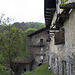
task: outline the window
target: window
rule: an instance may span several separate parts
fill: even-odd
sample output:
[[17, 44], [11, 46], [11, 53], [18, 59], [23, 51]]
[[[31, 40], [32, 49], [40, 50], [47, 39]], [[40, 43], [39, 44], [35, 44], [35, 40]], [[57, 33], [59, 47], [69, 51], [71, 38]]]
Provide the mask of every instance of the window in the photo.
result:
[[43, 51], [43, 47], [41, 47], [41, 51]]
[[62, 71], [63, 75], [67, 75], [67, 71], [66, 64], [67, 64], [66, 61], [62, 61]]
[[40, 56], [40, 59], [43, 60], [43, 56]]
[[71, 64], [71, 74], [73, 74], [73, 64]]
[[75, 75], [75, 65], [73, 64], [71, 64], [71, 74]]
[[43, 39], [40, 39], [40, 44], [43, 44]]

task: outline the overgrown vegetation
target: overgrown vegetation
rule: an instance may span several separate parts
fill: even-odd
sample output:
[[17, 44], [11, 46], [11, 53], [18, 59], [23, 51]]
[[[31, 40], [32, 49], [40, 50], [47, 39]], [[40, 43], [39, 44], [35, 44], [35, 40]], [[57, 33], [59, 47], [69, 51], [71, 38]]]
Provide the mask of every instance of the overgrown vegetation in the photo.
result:
[[4, 66], [0, 64], [0, 75], [9, 75], [9, 71], [5, 69], [5, 67]]
[[26, 75], [53, 75], [55, 74], [51, 73], [52, 72], [48, 70], [48, 66], [50, 66], [48, 64], [44, 64], [41, 66], [37, 67], [37, 68], [34, 72], [32, 71], [33, 72], [28, 72], [28, 74]]
[[8, 69], [10, 72], [11, 70], [11, 75], [12, 75], [12, 68], [13, 64], [12, 66], [12, 61], [17, 57], [28, 57], [29, 56], [29, 52], [27, 46], [27, 35], [37, 30], [38, 29], [39, 29], [45, 26], [43, 23], [35, 23], [31, 22], [27, 23], [21, 22], [23, 23], [15, 23], [11, 25], [10, 22], [10, 18], [5, 19], [4, 16], [4, 14], [2, 14], [2, 16], [0, 18], [0, 75], [8, 75], [8, 71], [4, 70], [5, 69], [5, 65], [4, 67], [5, 64], [7, 68], [9, 65], [10, 70]]
[[38, 30], [34, 28], [30, 28], [25, 31], [27, 35], [28, 35]]

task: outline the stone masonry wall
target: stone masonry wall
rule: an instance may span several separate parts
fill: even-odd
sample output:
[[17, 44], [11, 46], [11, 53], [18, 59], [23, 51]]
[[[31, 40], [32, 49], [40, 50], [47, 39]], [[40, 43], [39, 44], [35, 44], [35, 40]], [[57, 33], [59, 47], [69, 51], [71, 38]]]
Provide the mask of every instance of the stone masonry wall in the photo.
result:
[[65, 30], [65, 44], [63, 45], [64, 44], [60, 45], [54, 45], [54, 36], [52, 37], [51, 38], [50, 46], [49, 55], [50, 56], [49, 63], [51, 67], [51, 68], [55, 75], [75, 75], [75, 55], [74, 57], [75, 51], [75, 10], [71, 10], [73, 11], [70, 13], [69, 19], [66, 20], [62, 28], [66, 29]]
[[[47, 63], [48, 62], [49, 52], [49, 43], [46, 41], [48, 36], [47, 30], [46, 30], [44, 31], [43, 31], [32, 36], [31, 39], [30, 43], [33, 45], [38, 45], [36, 46], [30, 46], [30, 50], [32, 55], [33, 55], [35, 61], [34, 66], [34, 67], [38, 67], [36, 66], [41, 63], [41, 59], [40, 59], [42, 55], [43, 57], [43, 63]], [[40, 39], [43, 39], [43, 42], [45, 46], [41, 47], [42, 46], [38, 46], [39, 42], [40, 44]]]

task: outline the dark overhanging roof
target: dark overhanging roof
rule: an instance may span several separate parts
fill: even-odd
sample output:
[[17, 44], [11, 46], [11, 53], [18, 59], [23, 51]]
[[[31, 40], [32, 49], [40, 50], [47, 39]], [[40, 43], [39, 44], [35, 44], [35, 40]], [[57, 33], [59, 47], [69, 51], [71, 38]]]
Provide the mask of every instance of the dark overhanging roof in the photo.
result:
[[46, 27], [49, 28], [50, 27], [53, 16], [54, 13], [56, 8], [56, 0], [44, 0], [44, 14]]
[[38, 30], [26, 36], [31, 37], [32, 37], [32, 36], [42, 32], [48, 29], [49, 28], [44, 27], [44, 28]]

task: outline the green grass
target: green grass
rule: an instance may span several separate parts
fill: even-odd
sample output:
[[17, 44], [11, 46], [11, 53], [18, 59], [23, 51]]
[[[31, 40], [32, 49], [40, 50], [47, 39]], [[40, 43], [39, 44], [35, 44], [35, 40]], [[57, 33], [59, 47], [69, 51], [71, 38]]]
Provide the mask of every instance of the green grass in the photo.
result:
[[42, 66], [36, 67], [38, 68], [34, 71], [36, 72], [28, 72], [28, 74], [26, 75], [55, 75], [49, 71], [48, 68], [49, 65], [47, 64], [43, 64]]

